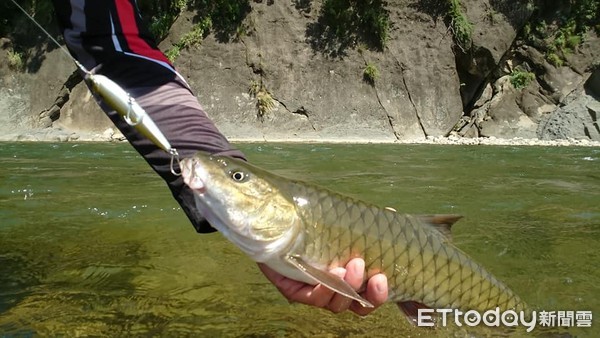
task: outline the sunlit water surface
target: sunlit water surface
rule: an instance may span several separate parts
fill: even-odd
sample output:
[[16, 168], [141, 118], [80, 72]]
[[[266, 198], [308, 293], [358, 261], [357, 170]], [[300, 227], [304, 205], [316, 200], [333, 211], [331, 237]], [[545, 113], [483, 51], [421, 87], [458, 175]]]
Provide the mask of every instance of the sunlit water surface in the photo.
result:
[[[314, 308], [288, 303], [238, 249], [217, 234], [197, 235], [160, 179], [127, 144], [90, 144], [4, 143], [0, 145], [0, 336], [245, 336], [278, 337], [315, 336], [338, 337], [356, 336], [385, 337], [446, 335], [462, 336], [468, 333], [460, 328], [435, 331], [411, 328], [391, 303], [363, 319], [348, 313], [336, 315]], [[600, 148], [478, 147], [415, 145], [319, 145], [239, 144], [253, 163], [289, 177], [315, 182], [329, 188], [407, 213], [456, 213], [466, 216], [453, 228], [455, 244], [476, 259], [536, 308], [550, 310], [593, 310], [593, 328], [570, 328], [572, 334], [592, 337], [600, 334]], [[497, 335], [497, 331], [478, 330], [476, 335]]]

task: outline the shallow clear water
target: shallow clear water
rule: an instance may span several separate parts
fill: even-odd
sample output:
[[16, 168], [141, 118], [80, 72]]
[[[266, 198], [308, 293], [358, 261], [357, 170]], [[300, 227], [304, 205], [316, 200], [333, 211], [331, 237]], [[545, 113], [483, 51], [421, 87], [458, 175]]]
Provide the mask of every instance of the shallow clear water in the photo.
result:
[[[429, 336], [432, 332], [409, 327], [391, 303], [364, 319], [348, 314], [337, 315], [297, 304], [289, 305], [240, 251], [217, 234], [197, 235], [160, 179], [127, 144], [96, 144], [0, 143], [0, 336], [22, 335], [163, 336]], [[548, 310], [590, 310], [600, 317], [600, 148], [478, 147], [423, 145], [321, 145], [240, 144], [252, 162], [280, 174], [309, 181], [407, 213], [457, 213], [466, 216], [453, 228], [455, 244], [476, 259], [536, 308]], [[593, 328], [571, 328], [570, 333], [591, 337], [600, 335], [599, 317], [593, 320]], [[456, 336], [466, 333], [452, 330]]]

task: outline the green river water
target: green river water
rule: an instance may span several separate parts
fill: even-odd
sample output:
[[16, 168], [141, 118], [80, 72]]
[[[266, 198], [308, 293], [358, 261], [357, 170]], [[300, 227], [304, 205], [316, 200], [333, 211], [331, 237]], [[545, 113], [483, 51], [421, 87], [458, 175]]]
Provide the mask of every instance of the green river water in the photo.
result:
[[[435, 331], [410, 327], [393, 304], [388, 304], [363, 319], [348, 313], [336, 315], [320, 309], [288, 303], [241, 252], [218, 234], [197, 235], [163, 183], [127, 144], [0, 143], [0, 336], [157, 336], [346, 337], [351, 336], [382, 337], [466, 335], [464, 327]], [[586, 337], [600, 336], [600, 148], [403, 145], [238, 144], [252, 162], [280, 174], [321, 184], [334, 190], [407, 213], [456, 213], [466, 216], [453, 227], [453, 242], [492, 272], [535, 308], [551, 311], [593, 311], [592, 328], [570, 327], [569, 333]], [[481, 330], [478, 335], [497, 335], [497, 331]]]

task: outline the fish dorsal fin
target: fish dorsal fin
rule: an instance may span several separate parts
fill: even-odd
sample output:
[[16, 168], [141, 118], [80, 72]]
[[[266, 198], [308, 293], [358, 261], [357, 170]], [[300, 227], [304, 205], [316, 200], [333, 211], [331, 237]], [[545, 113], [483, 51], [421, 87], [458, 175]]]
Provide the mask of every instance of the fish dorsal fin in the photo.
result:
[[451, 242], [451, 228], [453, 224], [464, 216], [452, 214], [436, 214], [434, 215], [422, 215], [418, 216], [419, 219], [441, 234], [444, 237]]
[[364, 307], [374, 307], [370, 302], [358, 295], [354, 289], [349, 284], [339, 277], [329, 272], [318, 269], [306, 262], [301, 257], [293, 256], [287, 256], [285, 260], [291, 264], [310, 278], [316, 282], [321, 284], [331, 290], [359, 302]]

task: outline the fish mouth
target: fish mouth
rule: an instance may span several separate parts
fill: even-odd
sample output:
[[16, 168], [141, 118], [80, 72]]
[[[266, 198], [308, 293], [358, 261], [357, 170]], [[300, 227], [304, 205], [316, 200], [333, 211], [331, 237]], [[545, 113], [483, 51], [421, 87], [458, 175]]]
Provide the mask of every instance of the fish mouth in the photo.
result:
[[187, 158], [189, 159], [183, 159], [180, 163], [181, 169], [181, 173], [185, 184], [196, 193], [202, 194], [206, 192], [206, 187], [205, 183], [201, 178], [199, 174], [202, 170], [201, 165], [196, 159]]

